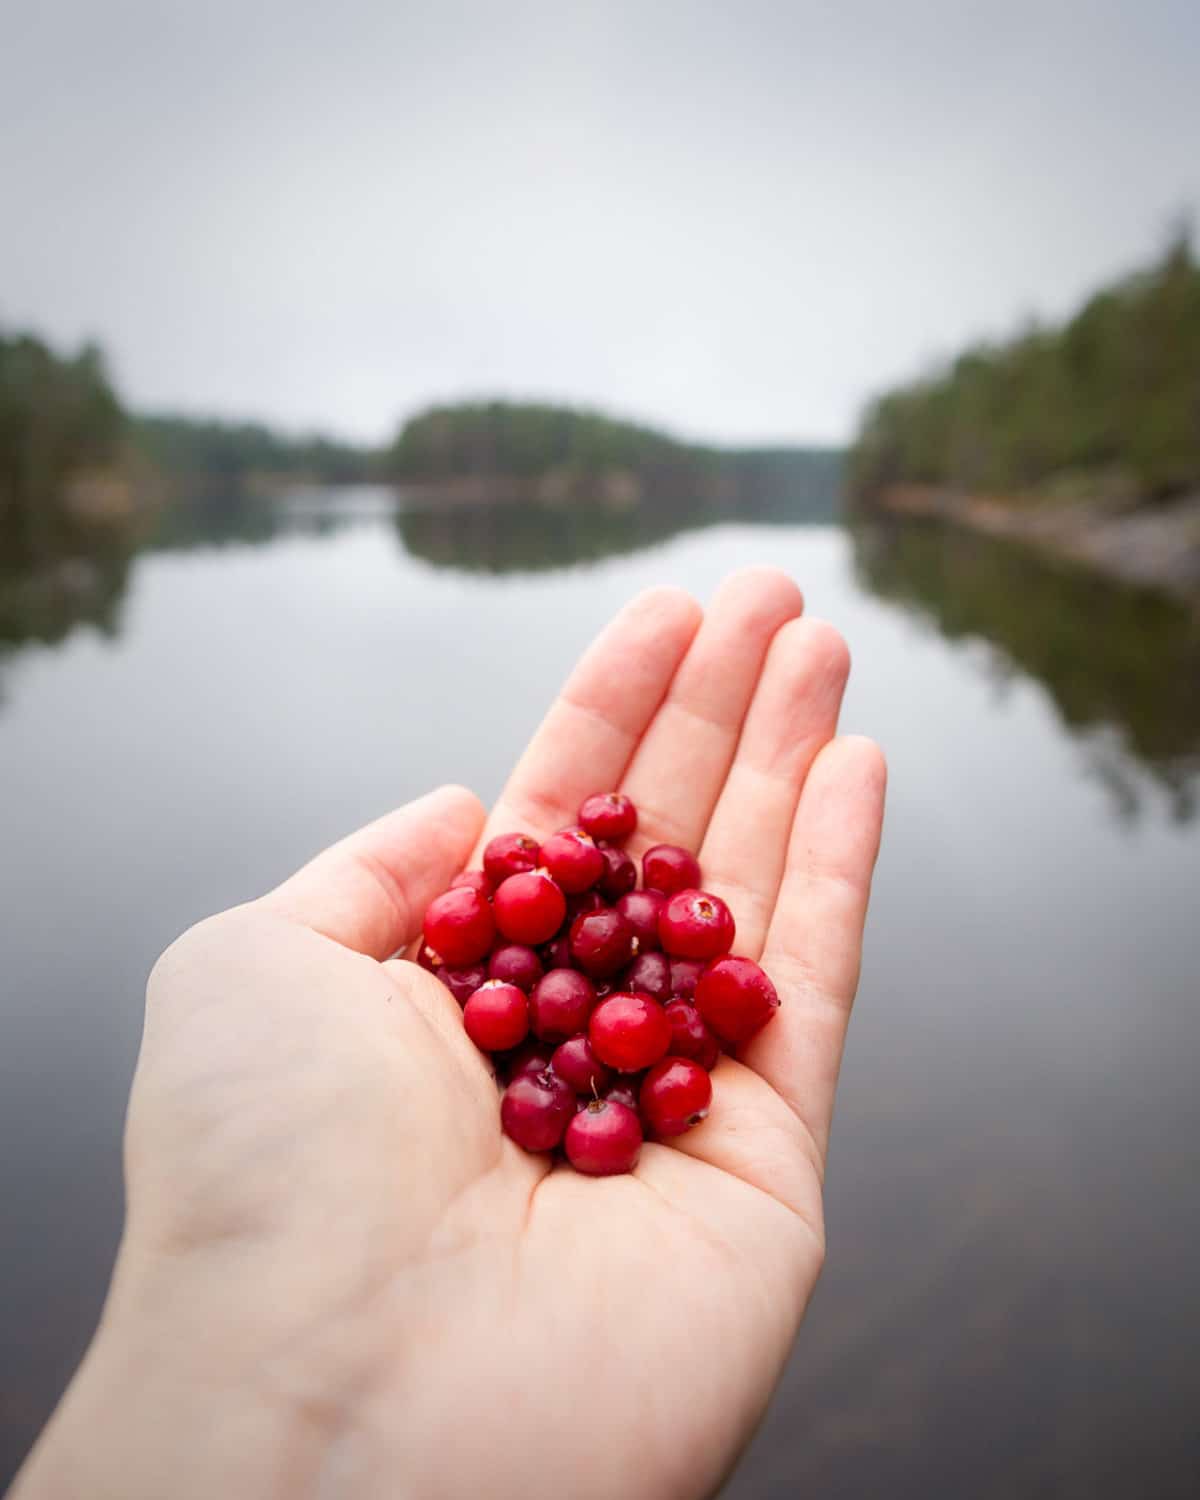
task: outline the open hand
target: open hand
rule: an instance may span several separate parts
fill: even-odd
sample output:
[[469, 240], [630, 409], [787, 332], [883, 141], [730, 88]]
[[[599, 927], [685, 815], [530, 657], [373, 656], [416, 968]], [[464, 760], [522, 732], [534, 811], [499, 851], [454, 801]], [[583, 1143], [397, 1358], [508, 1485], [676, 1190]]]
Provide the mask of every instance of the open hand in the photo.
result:
[[[833, 628], [804, 618], [795, 585], [770, 569], [730, 577], [706, 614], [678, 590], [653, 589], [625, 608], [582, 658], [489, 816], [467, 791], [449, 786], [401, 809], [330, 849], [265, 898], [201, 923], [171, 947], [154, 970], [127, 1134], [128, 1218], [112, 1291], [92, 1350], [16, 1488], [15, 1497], [363, 1497], [698, 1497], [717, 1488], [761, 1418], [823, 1262], [821, 1179], [883, 805], [884, 762], [870, 742], [835, 736], [849, 656]], [[459, 1007], [438, 980], [395, 955], [418, 935], [423, 909], [491, 834], [513, 828], [540, 836], [571, 822], [584, 794], [626, 790], [641, 814], [631, 853], [663, 840], [698, 849], [707, 887], [725, 898], [738, 921], [737, 951], [759, 958], [780, 989], [782, 1011], [739, 1057], [718, 1063], [710, 1117], [670, 1146], [648, 1143], [632, 1176], [592, 1180], [523, 1152], [502, 1136], [490, 1065], [464, 1035]]]

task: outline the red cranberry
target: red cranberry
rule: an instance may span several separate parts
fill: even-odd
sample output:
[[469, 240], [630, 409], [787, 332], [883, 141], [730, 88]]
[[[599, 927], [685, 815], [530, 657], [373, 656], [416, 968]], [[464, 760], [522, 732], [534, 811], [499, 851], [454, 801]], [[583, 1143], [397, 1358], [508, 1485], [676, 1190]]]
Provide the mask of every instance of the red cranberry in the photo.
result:
[[530, 1020], [533, 1031], [541, 1039], [558, 1043], [585, 1030], [595, 1002], [595, 989], [585, 975], [574, 969], [554, 969], [544, 975], [533, 988], [529, 1001]]
[[472, 964], [484, 956], [490, 947], [495, 933], [495, 923], [489, 901], [472, 889], [460, 888], [446, 891], [432, 901], [426, 911], [423, 926], [425, 941], [445, 963], [453, 965]]
[[763, 970], [749, 958], [728, 956], [717, 959], [707, 967], [696, 986], [695, 1001], [704, 1021], [721, 1040], [733, 1044], [747, 1040], [772, 1019], [780, 1003], [775, 986]]
[[504, 1062], [509, 1082], [524, 1073], [539, 1074], [550, 1066], [553, 1048], [549, 1045], [531, 1038], [515, 1050]]
[[464, 1008], [464, 1026], [472, 1041], [482, 1050], [489, 1052], [501, 1051], [515, 1047], [525, 1039], [529, 1028], [529, 1002], [523, 990], [514, 985], [498, 980], [488, 980], [471, 995]]
[[496, 836], [486, 845], [483, 855], [483, 868], [494, 884], [498, 884], [509, 876], [535, 869], [539, 863], [539, 847], [536, 841], [526, 834], [518, 833], [508, 833]]
[[586, 1034], [580, 1033], [561, 1043], [553, 1054], [552, 1065], [555, 1072], [578, 1094], [591, 1096], [610, 1087], [614, 1081], [612, 1073], [595, 1055]]
[[524, 1073], [512, 1079], [501, 1100], [501, 1121], [503, 1132], [527, 1151], [536, 1152], [549, 1151], [559, 1144], [574, 1111], [574, 1095], [571, 1089], [548, 1068], [538, 1074]]
[[494, 949], [488, 963], [488, 977], [516, 985], [528, 993], [543, 973], [543, 966], [535, 950], [523, 944], [505, 944]]
[[560, 888], [546, 871], [539, 869], [509, 876], [498, 886], [493, 900], [495, 924], [503, 935], [511, 941], [531, 945], [547, 941], [556, 934], [565, 917], [565, 898]]
[[469, 998], [486, 980], [488, 976], [484, 965], [480, 963], [459, 967], [444, 965], [435, 971], [436, 975], [446, 986], [460, 1005], [464, 1006]]
[[712, 1084], [708, 1073], [698, 1062], [682, 1057], [667, 1057], [649, 1070], [641, 1086], [639, 1100], [641, 1116], [649, 1127], [659, 1136], [667, 1137], [681, 1134], [704, 1119], [708, 1113], [712, 1097]]
[[423, 940], [419, 946], [416, 961], [421, 967], [430, 972], [436, 972], [443, 964], [442, 958]]
[[696, 959], [708, 959], [728, 953], [735, 936], [735, 924], [728, 907], [721, 899], [701, 891], [691, 889], [677, 892], [668, 899], [659, 917], [659, 935], [663, 947], [672, 955]]
[[601, 1002], [592, 1013], [588, 1027], [589, 1040], [596, 1055], [601, 1061], [621, 1072], [637, 1072], [652, 1065], [665, 1055], [671, 1039], [671, 1028], [660, 1005], [643, 995], [618, 993]]
[[671, 999], [670, 982], [670, 963], [666, 956], [659, 952], [647, 952], [638, 954], [624, 972], [621, 981], [621, 990], [644, 993], [663, 1003]]
[[701, 876], [699, 863], [690, 852], [678, 846], [661, 844], [650, 848], [643, 855], [643, 883], [646, 888], [670, 895], [680, 890], [698, 887]]
[[546, 970], [574, 967], [570, 950], [569, 935], [564, 931], [551, 942], [547, 944], [541, 949], [540, 954], [543, 963]]
[[570, 950], [573, 960], [587, 973], [596, 978], [609, 978], [630, 962], [636, 950], [636, 940], [628, 923], [616, 909], [606, 908], [595, 912], [583, 914], [576, 918], [570, 929]]
[[611, 846], [604, 846], [600, 851], [605, 863], [605, 869], [598, 882], [598, 888], [601, 894], [612, 902], [635, 888], [637, 880], [637, 868], [632, 858], [622, 849]]
[[665, 899], [659, 892], [645, 890], [634, 890], [620, 897], [616, 904], [616, 908], [629, 924], [638, 940], [639, 953], [657, 950], [660, 946], [658, 930], [658, 921]]
[[566, 1128], [564, 1144], [568, 1159], [576, 1170], [587, 1175], [602, 1176], [630, 1172], [637, 1163], [642, 1143], [642, 1129], [635, 1111], [619, 1103], [594, 1099], [577, 1112]]
[[672, 1038], [667, 1054], [691, 1059], [710, 1072], [720, 1057], [719, 1043], [694, 1005], [686, 1001], [675, 999], [665, 1006], [665, 1013], [672, 1029]]
[[483, 870], [467, 870], [454, 877], [450, 884], [449, 889], [465, 888], [474, 890], [483, 897], [490, 899], [493, 889], [492, 881]]
[[[636, 1077], [621, 1081], [606, 1091], [604, 1096], [609, 1102], [622, 1104], [636, 1112], [638, 1108], [638, 1087], [639, 1081]], [[587, 1100], [581, 1101], [586, 1104]]]
[[696, 983], [706, 967], [706, 961], [672, 957], [670, 961], [671, 983], [672, 997], [690, 1000], [694, 994]]
[[567, 896], [567, 907], [566, 920], [569, 925], [579, 915], [599, 910], [606, 906], [604, 899], [597, 889], [593, 888], [582, 892]]
[[572, 894], [583, 892], [595, 884], [604, 872], [605, 864], [602, 854], [589, 834], [580, 829], [570, 828], [553, 834], [541, 847], [541, 862], [565, 893]]
[[621, 793], [611, 792], [590, 796], [581, 804], [578, 815], [580, 824], [594, 838], [619, 843], [633, 834], [637, 826], [637, 811], [630, 799]]

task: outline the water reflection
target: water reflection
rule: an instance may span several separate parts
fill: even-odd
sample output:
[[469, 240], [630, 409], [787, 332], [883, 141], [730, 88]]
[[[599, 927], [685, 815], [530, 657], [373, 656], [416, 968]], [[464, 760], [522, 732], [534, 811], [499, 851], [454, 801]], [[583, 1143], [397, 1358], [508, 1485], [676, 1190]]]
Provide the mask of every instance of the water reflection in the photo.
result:
[[1019, 669], [1047, 688], [1065, 723], [1082, 742], [1087, 770], [1107, 788], [1118, 816], [1132, 820], [1140, 811], [1142, 792], [1129, 770], [1130, 755], [1148, 769], [1166, 792], [1173, 816], [1184, 822], [1195, 816], [1200, 775], [1200, 616], [1172, 598], [1150, 590], [1117, 584], [1070, 566], [1050, 562], [1019, 546], [937, 523], [906, 520], [855, 524], [855, 562], [861, 581], [875, 593], [905, 605], [933, 623], [950, 640], [978, 638], [999, 649], [987, 665], [1001, 683]]
[[[554, 570], [639, 552], [679, 535], [731, 521], [767, 525], [830, 521], [837, 515], [839, 468], [829, 456], [762, 454], [710, 494], [663, 494], [631, 504], [590, 503], [568, 506], [539, 503], [411, 505], [383, 488], [295, 491], [283, 499], [236, 489], [187, 495], [133, 526], [75, 531], [35, 558], [0, 544], [0, 660], [28, 644], [58, 645], [79, 625], [113, 636], [120, 630], [122, 601], [140, 553], [265, 545], [289, 535], [324, 536], [364, 522], [392, 524], [406, 553], [437, 568], [485, 574]], [[1136, 818], [1146, 791], [1135, 765], [1149, 768], [1180, 822], [1195, 816], [1200, 778], [1200, 619], [1185, 606], [1152, 591], [1121, 586], [1077, 570], [1052, 564], [1011, 544], [935, 524], [908, 520], [856, 522], [853, 553], [860, 581], [871, 591], [933, 621], [947, 640], [979, 639], [996, 648], [986, 666], [1001, 685], [1019, 671], [1043, 684], [1082, 748], [1087, 772], [1103, 783], [1119, 816]]]
[[122, 546], [101, 546], [17, 568], [0, 562], [0, 651], [31, 643], [54, 645], [66, 638], [77, 624], [94, 624], [104, 635], [114, 636], [119, 629], [120, 604], [127, 585], [132, 554]]

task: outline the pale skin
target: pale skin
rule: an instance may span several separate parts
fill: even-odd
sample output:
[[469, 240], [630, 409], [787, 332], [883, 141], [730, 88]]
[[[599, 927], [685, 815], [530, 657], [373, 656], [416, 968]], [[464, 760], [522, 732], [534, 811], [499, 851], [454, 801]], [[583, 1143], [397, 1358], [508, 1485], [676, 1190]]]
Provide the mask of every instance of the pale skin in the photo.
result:
[[[153, 971], [127, 1130], [128, 1219], [101, 1326], [72, 1385], [17, 1481], [12, 1500], [332, 1500], [569, 1495], [575, 1500], [683, 1500], [715, 1492], [759, 1422], [795, 1336], [825, 1255], [821, 1180], [883, 809], [885, 764], [872, 742], [836, 733], [849, 656], [834, 628], [803, 616], [801, 594], [784, 574], [758, 568], [727, 578], [706, 612], [679, 590], [652, 589], [622, 611], [579, 662], [489, 815], [467, 790], [447, 786], [349, 836], [263, 898], [200, 923], [169, 948]], [[778, 983], [783, 1008], [755, 1040], [716, 1066], [710, 1118], [672, 1145], [648, 1143], [632, 1176], [593, 1180], [521, 1151], [499, 1133], [496, 1085], [487, 1062], [463, 1034], [459, 1006], [437, 980], [396, 955], [416, 938], [425, 904], [501, 830], [546, 834], [571, 822], [583, 795], [622, 788], [642, 813], [632, 853], [663, 840], [699, 850], [707, 887], [727, 899], [738, 922], [736, 950], [759, 959]]]

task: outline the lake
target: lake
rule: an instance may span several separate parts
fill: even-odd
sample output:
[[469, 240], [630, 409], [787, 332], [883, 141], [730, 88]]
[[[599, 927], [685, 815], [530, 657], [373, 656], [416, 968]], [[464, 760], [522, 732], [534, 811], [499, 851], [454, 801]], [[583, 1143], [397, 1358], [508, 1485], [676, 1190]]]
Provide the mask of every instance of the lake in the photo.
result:
[[4, 957], [0, 1026], [0, 1484], [11, 1475], [70, 1374], [94, 1325], [119, 1234], [121, 1119], [139, 1037], [144, 978], [158, 951], [195, 918], [258, 893], [333, 838], [440, 781], [461, 780], [491, 798], [571, 661], [602, 622], [640, 586], [671, 581], [705, 598], [728, 569], [764, 560], [786, 568], [849, 640], [855, 662], [842, 725], [881, 740], [892, 766], [888, 817], [828, 1176], [829, 1263], [775, 1404], [726, 1494], [736, 1500], [789, 1496], [1194, 1497], [1200, 1489], [1200, 693], [1200, 625], [1176, 604], [1060, 570], [994, 543], [913, 523], [855, 528], [700, 516], [662, 521], [615, 513], [582, 521], [550, 511], [400, 513], [386, 493], [300, 494], [269, 509], [233, 499], [183, 516], [140, 553], [100, 553], [43, 579], [0, 579], [0, 940]]

